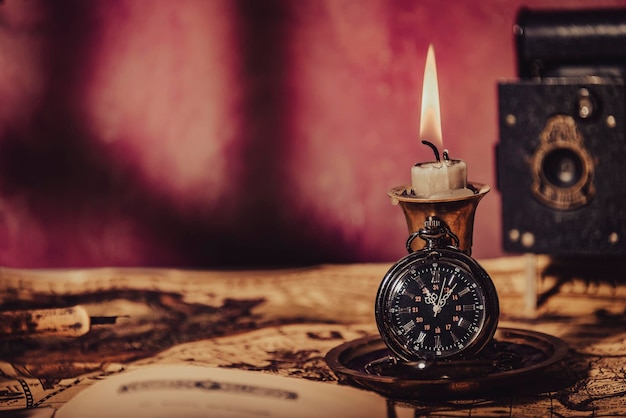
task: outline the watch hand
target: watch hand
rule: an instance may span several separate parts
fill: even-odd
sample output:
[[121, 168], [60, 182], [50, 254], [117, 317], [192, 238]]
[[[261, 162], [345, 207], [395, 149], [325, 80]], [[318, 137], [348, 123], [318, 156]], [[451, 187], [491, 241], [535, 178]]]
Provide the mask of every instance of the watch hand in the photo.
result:
[[425, 303], [432, 305], [435, 305], [438, 298], [436, 294], [432, 293], [426, 289], [427, 293], [427, 294], [424, 299]]
[[454, 286], [447, 291], [445, 295], [443, 295], [443, 298], [439, 300], [438, 304], [442, 309], [444, 305], [445, 306], [447, 300], [451, 295], [453, 291], [456, 286], [456, 283]]
[[456, 282], [452, 288], [451, 288], [444, 294], [442, 298], [440, 298], [437, 304], [437, 308], [434, 316], [436, 316], [438, 312], [440, 312], [446, 304], [449, 297], [450, 297], [456, 286]]
[[445, 286], [446, 280], [446, 278], [444, 278], [443, 283], [442, 281], [440, 293], [438, 299], [439, 300], [441, 300]]
[[[441, 304], [442, 294], [443, 296], [443, 291], [445, 287], [446, 278], [444, 278], [443, 283], [442, 281], [440, 293], [437, 299], [437, 304], [433, 304], [433, 309], [434, 317], [438, 316], [436, 315], [442, 310], [440, 309], [444, 306]], [[444, 304], [445, 306], [445, 301]]]

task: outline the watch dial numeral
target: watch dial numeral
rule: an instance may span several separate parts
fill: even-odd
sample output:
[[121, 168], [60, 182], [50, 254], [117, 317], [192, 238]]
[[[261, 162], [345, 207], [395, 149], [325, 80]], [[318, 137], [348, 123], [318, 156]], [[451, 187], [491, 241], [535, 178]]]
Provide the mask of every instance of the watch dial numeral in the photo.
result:
[[441, 274], [439, 270], [440, 269], [437, 269], [437, 264], [433, 265], [433, 271], [432, 275], [431, 284], [436, 284], [440, 283], [441, 278]]
[[413, 279], [420, 289], [425, 287], [425, 284], [422, 278], [418, 275], [419, 276], [415, 276], [414, 279]]
[[457, 293], [458, 297], [462, 297], [468, 293], [470, 292], [470, 291], [469, 287], [465, 287], [465, 288], [461, 290]]
[[412, 293], [407, 290], [405, 290], [404, 295], [408, 297], [410, 299], [412, 299], [415, 295], [416, 294]]
[[416, 323], [412, 320], [402, 326], [402, 330], [403, 329], [405, 333], [409, 333], [414, 327], [415, 329]]

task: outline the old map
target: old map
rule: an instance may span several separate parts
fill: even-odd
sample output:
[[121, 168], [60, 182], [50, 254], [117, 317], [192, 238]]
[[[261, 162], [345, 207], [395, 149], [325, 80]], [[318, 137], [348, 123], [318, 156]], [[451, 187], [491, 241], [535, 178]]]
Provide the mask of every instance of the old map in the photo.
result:
[[[0, 344], [0, 411], [18, 416], [49, 416], [83, 390], [111, 376], [152, 365], [188, 364], [245, 370], [268, 374], [300, 378], [326, 385], [342, 384], [324, 360], [325, 353], [341, 343], [376, 333], [372, 310], [376, 288], [388, 265], [333, 265], [278, 271], [215, 271], [209, 272], [170, 270], [108, 269], [70, 271], [50, 271], [0, 270], [0, 302], [4, 310], [81, 305], [95, 318], [109, 318], [108, 323], [93, 325], [86, 335], [75, 338], [4, 339]], [[505, 396], [456, 399], [390, 401], [389, 416], [400, 416], [408, 410], [412, 416], [626, 416], [626, 285], [617, 278], [554, 276], [546, 259], [538, 262], [537, 310], [528, 313], [527, 281], [524, 276], [525, 259], [484, 260], [483, 265], [495, 280], [501, 300], [501, 326], [539, 331], [561, 338], [569, 345], [569, 352], [563, 360], [547, 369], [536, 385], [525, 385]]]

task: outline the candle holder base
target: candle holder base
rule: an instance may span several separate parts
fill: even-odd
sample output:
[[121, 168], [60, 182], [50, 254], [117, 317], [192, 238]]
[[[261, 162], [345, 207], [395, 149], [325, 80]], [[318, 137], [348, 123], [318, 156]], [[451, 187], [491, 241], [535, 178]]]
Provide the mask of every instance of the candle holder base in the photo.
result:
[[527, 387], [539, 391], [545, 389], [540, 387], [541, 382], [554, 381], [541, 376], [545, 369], [564, 358], [568, 350], [567, 344], [558, 338], [538, 332], [518, 329], [499, 328], [492, 343], [480, 356], [467, 360], [445, 361], [415, 364], [403, 363], [395, 360], [393, 356], [379, 336], [370, 336], [347, 342], [334, 348], [327, 354], [325, 359], [330, 368], [344, 381], [376, 392], [391, 398], [410, 400], [440, 398], [459, 399], [489, 394], [491, 396], [508, 391], [517, 391], [527, 383]]

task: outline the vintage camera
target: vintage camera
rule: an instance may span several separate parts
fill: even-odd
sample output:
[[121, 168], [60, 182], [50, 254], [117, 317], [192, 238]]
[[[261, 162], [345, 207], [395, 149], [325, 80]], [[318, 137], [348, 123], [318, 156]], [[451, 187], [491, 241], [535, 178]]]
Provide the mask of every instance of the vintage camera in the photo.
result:
[[498, 83], [498, 94], [500, 141], [496, 150], [498, 185], [502, 200], [503, 244], [505, 251], [560, 255], [626, 255], [626, 103], [624, 79], [626, 75], [626, 9], [574, 11], [540, 11], [524, 10], [519, 13], [514, 28], [518, 66], [519, 81]]

